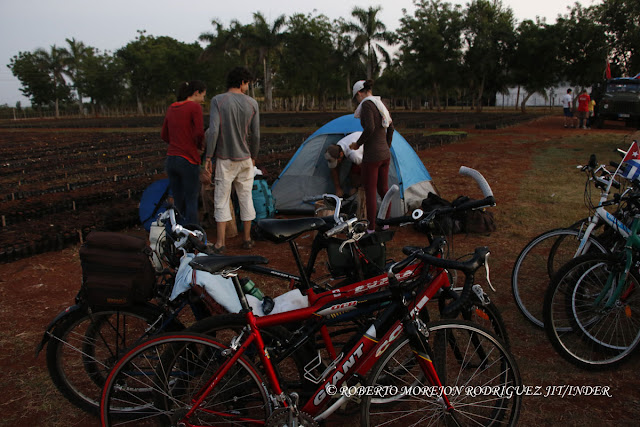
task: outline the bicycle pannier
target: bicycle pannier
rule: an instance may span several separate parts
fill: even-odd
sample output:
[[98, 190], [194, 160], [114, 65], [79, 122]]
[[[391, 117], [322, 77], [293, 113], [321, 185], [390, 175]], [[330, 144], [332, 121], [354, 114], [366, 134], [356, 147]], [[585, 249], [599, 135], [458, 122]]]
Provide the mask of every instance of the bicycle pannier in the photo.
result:
[[151, 252], [143, 239], [118, 233], [93, 231], [87, 237], [85, 242], [79, 250], [83, 277], [82, 292], [89, 305], [100, 306], [124, 306], [139, 302], [147, 301], [154, 296], [155, 274], [149, 256]]

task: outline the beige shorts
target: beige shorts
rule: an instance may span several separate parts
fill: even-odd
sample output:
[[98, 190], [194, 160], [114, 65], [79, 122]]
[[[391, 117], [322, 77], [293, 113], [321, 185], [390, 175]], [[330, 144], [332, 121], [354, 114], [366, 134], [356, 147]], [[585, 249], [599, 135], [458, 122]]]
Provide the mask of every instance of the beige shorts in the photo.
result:
[[237, 161], [226, 159], [216, 159], [214, 201], [215, 205], [214, 214], [216, 222], [224, 222], [232, 220], [230, 209], [230, 200], [232, 187], [237, 194], [241, 221], [250, 221], [256, 218], [252, 197], [252, 190], [254, 179], [254, 171], [252, 159]]

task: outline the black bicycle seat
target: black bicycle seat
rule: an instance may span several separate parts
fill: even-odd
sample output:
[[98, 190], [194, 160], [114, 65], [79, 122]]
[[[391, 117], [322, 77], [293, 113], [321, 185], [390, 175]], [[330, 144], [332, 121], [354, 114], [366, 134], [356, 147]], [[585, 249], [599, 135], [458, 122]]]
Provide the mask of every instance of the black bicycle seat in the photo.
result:
[[188, 263], [193, 269], [200, 270], [215, 274], [227, 268], [236, 267], [241, 267], [249, 265], [262, 264], [268, 264], [268, 259], [264, 257], [252, 255], [240, 256], [230, 256], [210, 255], [208, 256], [198, 256]]
[[320, 229], [325, 226], [325, 222], [322, 218], [311, 217], [309, 218], [285, 219], [262, 219], [257, 222], [257, 226], [261, 236], [275, 243], [283, 243], [291, 240], [306, 232]]

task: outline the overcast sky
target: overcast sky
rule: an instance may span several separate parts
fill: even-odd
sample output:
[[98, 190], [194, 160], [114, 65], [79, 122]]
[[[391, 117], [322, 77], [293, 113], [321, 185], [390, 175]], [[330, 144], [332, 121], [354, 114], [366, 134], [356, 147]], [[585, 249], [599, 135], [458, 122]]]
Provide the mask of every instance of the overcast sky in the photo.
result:
[[[414, 10], [413, 0], [243, 0], [237, 1], [209, 0], [0, 0], [0, 105], [5, 104], [12, 106], [19, 100], [24, 106], [29, 104], [28, 99], [21, 95], [19, 81], [15, 79], [7, 65], [12, 57], [22, 51], [32, 51], [40, 47], [49, 50], [51, 45], [66, 46], [65, 38], [73, 38], [97, 49], [113, 51], [125, 45], [136, 38], [138, 30], [146, 30], [148, 35], [159, 36], [169, 36], [187, 43], [196, 41], [201, 33], [212, 31], [211, 20], [215, 18], [227, 25], [233, 18], [244, 24], [251, 23], [253, 12], [262, 12], [269, 22], [283, 14], [289, 16], [295, 13], [321, 13], [332, 19], [343, 17], [351, 19], [350, 11], [355, 7], [382, 6], [380, 19], [390, 31], [396, 29], [405, 8], [410, 15]], [[535, 20], [536, 16], [547, 18], [548, 23], [553, 23], [558, 15], [566, 13], [575, 0], [502, 0], [503, 5], [511, 8], [518, 22], [527, 19]], [[603, 0], [581, 0], [581, 4], [586, 7]], [[469, 1], [450, 0], [449, 3], [465, 4]]]

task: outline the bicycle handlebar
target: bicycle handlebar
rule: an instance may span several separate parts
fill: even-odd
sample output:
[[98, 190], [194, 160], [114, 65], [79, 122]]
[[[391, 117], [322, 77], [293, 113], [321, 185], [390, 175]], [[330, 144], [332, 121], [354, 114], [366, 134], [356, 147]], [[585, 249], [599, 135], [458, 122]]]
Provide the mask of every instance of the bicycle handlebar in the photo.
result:
[[417, 250], [413, 252], [405, 259], [394, 264], [389, 268], [388, 275], [390, 283], [397, 286], [399, 283], [395, 275], [405, 268], [416, 259], [419, 259], [426, 264], [440, 268], [457, 270], [462, 272], [465, 276], [465, 281], [459, 297], [444, 307], [441, 312], [442, 315], [447, 315], [458, 311], [471, 295], [475, 272], [481, 267], [486, 264], [490, 250], [486, 247], [480, 247], [475, 249], [473, 256], [468, 261], [459, 261], [440, 258], [435, 255], [431, 255], [422, 250]]
[[[411, 216], [402, 216], [386, 219], [378, 217], [375, 223], [380, 226], [389, 225], [397, 225], [425, 220], [429, 220], [438, 215], [445, 215], [461, 211], [470, 210], [488, 207], [495, 206], [496, 202], [491, 189], [488, 183], [481, 173], [474, 169], [462, 166], [458, 172], [462, 175], [472, 177], [476, 182], [483, 193], [485, 199], [475, 200], [471, 200], [462, 203], [456, 206], [436, 208], [426, 214], [419, 208], [414, 210]], [[387, 211], [382, 209], [382, 204], [379, 214]], [[391, 193], [390, 189], [385, 198]]]
[[462, 175], [469, 176], [473, 178], [477, 183], [481, 190], [485, 198], [493, 197], [493, 193], [488, 183], [481, 173], [474, 169], [465, 166], [461, 166], [458, 172]]

